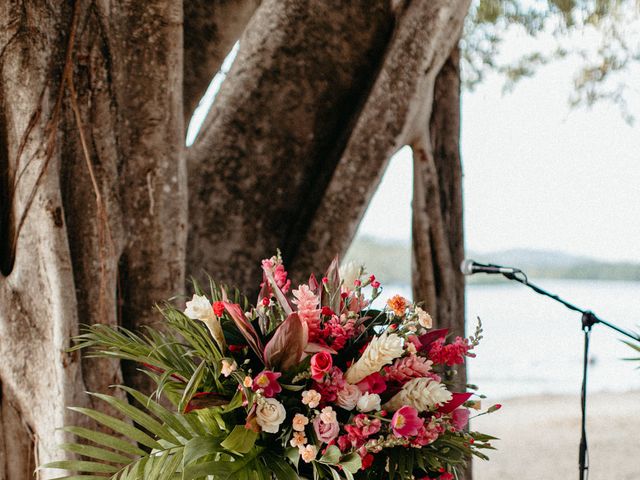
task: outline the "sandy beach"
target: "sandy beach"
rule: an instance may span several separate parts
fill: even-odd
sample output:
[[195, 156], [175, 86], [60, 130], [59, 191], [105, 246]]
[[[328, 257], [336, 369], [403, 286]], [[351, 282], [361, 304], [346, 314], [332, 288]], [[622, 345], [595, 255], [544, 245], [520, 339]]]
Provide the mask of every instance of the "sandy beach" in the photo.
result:
[[[493, 414], [480, 417], [472, 421], [472, 429], [500, 437], [496, 444], [498, 451], [488, 452], [491, 458], [489, 462], [474, 460], [474, 480], [511, 480], [578, 479], [578, 449], [580, 433], [580, 396], [542, 396], [508, 399], [489, 403], [502, 403], [503, 409]], [[640, 392], [624, 393], [595, 393], [588, 396], [588, 421], [587, 428], [590, 464], [590, 480], [640, 480]]]

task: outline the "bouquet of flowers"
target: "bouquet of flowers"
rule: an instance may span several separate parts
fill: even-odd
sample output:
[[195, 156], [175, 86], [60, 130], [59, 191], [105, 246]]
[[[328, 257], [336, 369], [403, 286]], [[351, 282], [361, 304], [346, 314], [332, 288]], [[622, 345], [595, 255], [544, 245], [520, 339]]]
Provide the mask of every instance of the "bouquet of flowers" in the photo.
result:
[[[492, 436], [466, 431], [470, 408], [479, 409], [479, 401], [470, 401], [472, 393], [452, 393], [447, 385], [454, 365], [462, 364], [482, 337], [480, 325], [473, 337], [447, 340], [447, 330], [432, 330], [432, 318], [421, 307], [396, 294], [378, 311], [370, 303], [381, 293], [380, 282], [351, 263], [340, 270], [336, 259], [320, 282], [312, 275], [307, 283], [293, 290], [279, 255], [263, 261], [263, 280], [256, 307], [245, 298], [211, 282], [208, 298], [198, 286], [183, 312], [168, 303], [160, 308], [166, 320], [166, 328], [138, 334], [124, 329], [94, 324], [78, 338], [75, 348], [90, 348], [89, 354], [134, 361], [155, 381], [158, 390], [150, 396], [123, 385], [117, 395], [92, 394], [118, 412], [119, 418], [89, 408], [73, 408], [114, 433], [72, 426], [64, 428], [83, 442], [61, 446], [84, 459], [53, 462], [43, 467], [72, 471], [68, 479], [217, 479], [294, 480], [299, 478], [330, 479], [454, 479], [472, 455], [487, 459], [481, 450], [491, 448]], [[125, 393], [135, 402], [126, 402]]]

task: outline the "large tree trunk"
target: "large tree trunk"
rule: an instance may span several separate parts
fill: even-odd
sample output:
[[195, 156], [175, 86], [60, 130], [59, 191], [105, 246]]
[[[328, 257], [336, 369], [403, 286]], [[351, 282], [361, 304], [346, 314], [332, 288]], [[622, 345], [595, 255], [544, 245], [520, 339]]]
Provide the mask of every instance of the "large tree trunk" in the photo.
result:
[[[259, 283], [259, 260], [280, 246], [295, 278], [324, 269], [335, 253], [344, 253], [391, 154], [405, 144], [417, 145], [431, 124], [432, 145], [453, 141], [432, 119], [449, 115], [445, 110], [431, 110], [435, 80], [457, 39], [470, 0], [360, 0], [355, 2], [282, 0], [226, 0], [194, 1], [184, 6], [177, 0], [43, 2], [14, 0], [0, 14], [0, 356], [0, 480], [27, 479], [36, 464], [61, 454], [54, 449], [63, 436], [54, 430], [73, 420], [64, 406], [89, 402], [83, 390], [103, 391], [121, 381], [144, 388], [144, 382], [131, 366], [83, 358], [66, 351], [80, 323], [121, 324], [131, 328], [157, 324], [152, 304], [181, 292], [186, 271], [197, 276], [203, 268], [216, 278], [250, 289]], [[187, 217], [187, 186], [183, 122], [243, 28], [240, 53], [189, 156], [190, 221]], [[460, 219], [454, 211], [451, 226]], [[186, 262], [187, 228], [189, 258]]]
[[[89, 360], [65, 352], [80, 323], [120, 323], [134, 328], [154, 323], [153, 304], [183, 289], [186, 230], [186, 174], [183, 150], [182, 71], [182, 8], [171, 0], [143, 2], [95, 3], [78, 1], [73, 3], [16, 2], [1, 14], [2, 32], [1, 80], [4, 208], [2, 239], [3, 268], [0, 283], [0, 346], [2, 394], [2, 433], [5, 445], [5, 463], [0, 466], [0, 477], [13, 480], [31, 477], [35, 461], [50, 461], [63, 434], [54, 431], [70, 420], [66, 405], [86, 403], [85, 390], [105, 391], [109, 385], [123, 381], [120, 366], [115, 362]], [[134, 373], [124, 379], [135, 383]]]
[[335, 254], [344, 254], [392, 153], [414, 140], [416, 132], [427, 130], [435, 78], [458, 38], [470, 0], [397, 2], [393, 10], [388, 1], [337, 2], [300, 2], [296, 0], [267, 0], [259, 7], [242, 38], [240, 52], [189, 156], [190, 184], [190, 226], [187, 270], [196, 275], [201, 268], [230, 283], [253, 288], [259, 275], [259, 260], [280, 247], [297, 280], [324, 268]]

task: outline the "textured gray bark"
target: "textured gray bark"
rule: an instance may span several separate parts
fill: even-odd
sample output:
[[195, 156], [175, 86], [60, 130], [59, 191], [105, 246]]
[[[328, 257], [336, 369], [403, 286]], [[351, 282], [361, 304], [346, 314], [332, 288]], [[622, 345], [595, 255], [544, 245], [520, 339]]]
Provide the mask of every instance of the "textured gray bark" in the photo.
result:
[[[241, 51], [205, 123], [199, 141], [189, 154], [190, 184], [190, 228], [188, 254], [188, 271], [203, 269], [232, 284], [252, 287], [259, 276], [259, 260], [280, 246], [295, 279], [301, 280], [310, 271], [321, 271], [336, 253], [344, 254], [392, 153], [413, 140], [422, 125], [426, 131], [434, 79], [458, 38], [469, 1], [415, 1], [395, 12], [387, 2], [351, 2], [347, 9], [338, 2], [308, 2], [286, 1], [264, 1], [251, 21], [241, 41]], [[296, 78], [295, 82], [283, 82], [283, 78]]]
[[[118, 363], [82, 359], [65, 352], [80, 323], [122, 323], [135, 328], [154, 322], [153, 303], [179, 292], [183, 288], [186, 223], [186, 174], [183, 150], [182, 75], [182, 9], [172, 1], [160, 0], [151, 2], [85, 3], [52, 5], [39, 2], [15, 2], [1, 17], [3, 28], [1, 72], [3, 142], [6, 147], [4, 182], [9, 214], [5, 214], [3, 276], [0, 280], [0, 346], [2, 393], [2, 430], [13, 436], [5, 439], [6, 457], [0, 471], [8, 480], [29, 478], [18, 473], [32, 468], [34, 455], [41, 461], [50, 461], [63, 434], [54, 430], [71, 420], [66, 405], [86, 403], [85, 390], [104, 391], [110, 385], [123, 380]], [[24, 221], [16, 243], [10, 233], [17, 231], [22, 217]], [[126, 305], [119, 314], [118, 299]], [[135, 384], [134, 375], [124, 375]]]
[[214, 75], [220, 68], [223, 61], [241, 35], [251, 17], [260, 3], [260, 0], [192, 0], [184, 2], [184, 104], [185, 124], [187, 124], [194, 110]]
[[462, 172], [459, 148], [460, 110], [459, 56], [456, 49], [446, 62], [437, 77], [429, 128], [424, 138], [413, 144], [414, 158], [413, 235], [413, 290], [415, 298], [424, 299], [438, 326], [448, 328], [456, 335], [464, 335], [464, 277], [458, 268], [464, 256], [462, 188]]

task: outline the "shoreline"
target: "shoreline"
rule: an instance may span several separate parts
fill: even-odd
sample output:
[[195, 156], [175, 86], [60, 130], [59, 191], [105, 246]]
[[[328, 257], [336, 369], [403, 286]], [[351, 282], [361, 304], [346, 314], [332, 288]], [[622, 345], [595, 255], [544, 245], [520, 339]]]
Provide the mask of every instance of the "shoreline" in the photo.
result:
[[[486, 451], [490, 458], [489, 462], [473, 459], [474, 480], [525, 480], [574, 478], [578, 476], [578, 454], [581, 411], [579, 394], [566, 395], [542, 395], [506, 398], [484, 404], [485, 408], [495, 403], [501, 403], [503, 408], [492, 414], [483, 416], [471, 421], [471, 428], [500, 438], [495, 444], [497, 451]], [[594, 480], [613, 478], [617, 480], [636, 480], [640, 478], [640, 390], [621, 392], [599, 392], [587, 395], [587, 437], [589, 448], [590, 478]]]

